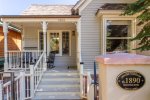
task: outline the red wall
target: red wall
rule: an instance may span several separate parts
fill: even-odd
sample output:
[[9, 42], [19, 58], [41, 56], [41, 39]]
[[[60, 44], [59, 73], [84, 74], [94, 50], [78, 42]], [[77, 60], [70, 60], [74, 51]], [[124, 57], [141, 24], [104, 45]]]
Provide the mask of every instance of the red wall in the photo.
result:
[[[8, 38], [8, 50], [21, 50], [21, 33], [14, 31], [9, 29]], [[0, 57], [4, 57], [4, 38], [3, 29], [0, 25]]]

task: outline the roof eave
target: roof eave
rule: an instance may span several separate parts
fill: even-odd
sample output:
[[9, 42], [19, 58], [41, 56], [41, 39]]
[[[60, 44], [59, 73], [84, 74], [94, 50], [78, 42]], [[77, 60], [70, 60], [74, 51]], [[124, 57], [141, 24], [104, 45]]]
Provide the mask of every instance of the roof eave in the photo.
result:
[[0, 18], [79, 18], [82, 16], [76, 15], [1, 15]]
[[80, 17], [79, 15], [2, 15], [4, 16], [0, 16], [0, 19], [1, 17], [2, 21], [9, 22], [39, 22], [43, 21], [52, 22], [77, 22]]

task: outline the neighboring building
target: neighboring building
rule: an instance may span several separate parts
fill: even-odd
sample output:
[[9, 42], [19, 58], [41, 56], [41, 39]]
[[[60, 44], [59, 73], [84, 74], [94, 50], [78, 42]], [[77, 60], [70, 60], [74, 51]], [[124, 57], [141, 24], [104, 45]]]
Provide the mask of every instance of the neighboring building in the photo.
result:
[[[20, 51], [21, 49], [21, 34], [20, 30], [16, 29], [17, 28], [11, 27], [9, 26], [8, 41], [8, 50], [16, 50]], [[0, 62], [2, 63], [0, 63], [2, 66], [4, 59], [4, 35], [3, 30], [2, 23], [0, 23]]]
[[[150, 55], [150, 51], [143, 52], [132, 50], [138, 46], [136, 42], [132, 42], [128, 41], [133, 37], [140, 31], [141, 27], [137, 26], [137, 22], [136, 15], [132, 16], [121, 16], [122, 11], [126, 7], [127, 3], [131, 3], [137, 0], [80, 0], [74, 5], [48, 5], [36, 4], [32, 5], [28, 8], [20, 15], [5, 15], [0, 17], [4, 23], [3, 28], [4, 26], [4, 34], [7, 34], [7, 23], [10, 23], [22, 29], [22, 52], [9, 52], [10, 48], [8, 51], [8, 60], [5, 56], [5, 70], [22, 69], [27, 70], [31, 68], [29, 62], [32, 62], [34, 69], [32, 74], [37, 74], [36, 69], [37, 67], [42, 66], [46, 69], [46, 59], [49, 54], [49, 52], [54, 51], [56, 52], [55, 63], [56, 69], [59, 68], [57, 72], [62, 76], [57, 77], [54, 81], [58, 81], [55, 83], [58, 84], [63, 78], [64, 73], [69, 73], [63, 71], [66, 70], [66, 66], [77, 66], [77, 68], [80, 73], [80, 83], [81, 87], [80, 92], [80, 96], [83, 96], [83, 86], [82, 81], [83, 81], [83, 77], [87, 76], [87, 72], [93, 72], [93, 63], [95, 60], [95, 56], [102, 54], [116, 52], [123, 52], [136, 53]], [[37, 97], [40, 95], [47, 95], [45, 94], [39, 93], [43, 91], [36, 91], [37, 87], [34, 92], [37, 92]], [[27, 57], [32, 58], [28, 61], [23, 58], [29, 56]], [[48, 70], [47, 73], [51, 74], [52, 72]], [[32, 53], [32, 55], [28, 55], [25, 53]], [[47, 84], [50, 85], [54, 85], [53, 81], [52, 83]], [[64, 97], [70, 95], [66, 93]], [[41, 82], [39, 86], [43, 85]], [[84, 89], [87, 89], [86, 86]]]

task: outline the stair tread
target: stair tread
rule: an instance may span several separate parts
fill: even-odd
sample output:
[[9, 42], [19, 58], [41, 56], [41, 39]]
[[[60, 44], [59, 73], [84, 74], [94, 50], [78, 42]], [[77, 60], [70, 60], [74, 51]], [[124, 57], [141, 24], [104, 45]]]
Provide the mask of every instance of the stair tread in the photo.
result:
[[35, 94], [35, 97], [32, 99], [41, 100], [47, 99], [50, 100], [80, 100], [80, 79], [79, 72], [75, 70], [63, 70], [59, 71], [53, 70], [49, 70], [44, 73], [41, 81]]
[[43, 87], [52, 88], [59, 88], [57, 87], [62, 88], [65, 87], [63, 88], [74, 87], [79, 87], [79, 85], [39, 85], [39, 88]]
[[45, 85], [50, 85], [48, 84], [55, 85], [60, 85], [60, 82], [61, 82], [61, 85], [68, 85], [73, 84], [71, 85], [80, 84], [80, 81], [45, 81], [41, 81], [40, 84]]
[[79, 92], [81, 90], [79, 88], [75, 87], [71, 87], [69, 88], [38, 88], [37, 91], [42, 92], [42, 91], [45, 92], [59, 92], [57, 91], [62, 92]]

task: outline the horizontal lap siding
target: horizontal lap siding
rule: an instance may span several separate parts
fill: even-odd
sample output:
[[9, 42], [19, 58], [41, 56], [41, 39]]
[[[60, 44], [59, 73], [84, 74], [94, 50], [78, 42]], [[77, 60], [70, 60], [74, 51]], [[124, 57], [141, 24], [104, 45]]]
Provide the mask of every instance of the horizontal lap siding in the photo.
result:
[[[21, 33], [13, 31], [14, 30], [9, 30], [8, 37], [7, 36], [8, 44], [8, 50], [21, 50]], [[0, 57], [4, 57], [4, 36], [2, 27], [0, 27]]]
[[84, 69], [92, 69], [93, 67], [93, 63], [95, 59], [95, 55], [96, 56], [100, 54], [100, 19], [95, 16], [97, 15], [95, 15], [98, 9], [102, 4], [99, 3], [99, 0], [93, 0], [81, 13], [81, 41], [81, 52], [82, 60], [84, 63]]
[[87, 6], [81, 13], [81, 51], [82, 59], [84, 63], [84, 69], [89, 69], [93, 68], [93, 63], [95, 59], [95, 55], [96, 56], [100, 54], [100, 48], [101, 42], [100, 35], [102, 34], [101, 31], [101, 22], [100, 18], [96, 17], [96, 15], [95, 15], [97, 11], [100, 7], [106, 3], [130, 3], [136, 0], [130, 1], [132, 0], [92, 0]]

